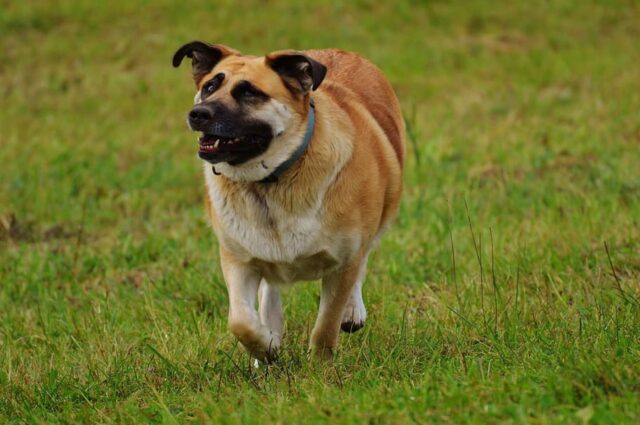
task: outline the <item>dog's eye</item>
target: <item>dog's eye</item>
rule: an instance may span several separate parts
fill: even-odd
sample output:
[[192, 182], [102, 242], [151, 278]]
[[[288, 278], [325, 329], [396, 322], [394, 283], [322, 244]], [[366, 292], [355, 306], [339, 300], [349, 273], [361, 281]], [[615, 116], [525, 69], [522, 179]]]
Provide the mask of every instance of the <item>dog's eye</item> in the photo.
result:
[[244, 87], [240, 94], [244, 97], [253, 97], [261, 95], [261, 92], [251, 86]]
[[202, 97], [205, 98], [209, 96], [219, 88], [225, 76], [223, 73], [218, 73], [210, 80], [203, 85], [202, 90]]
[[246, 100], [261, 99], [268, 99], [267, 95], [247, 81], [242, 81], [233, 89], [232, 94], [237, 100], [241, 100], [246, 99]]

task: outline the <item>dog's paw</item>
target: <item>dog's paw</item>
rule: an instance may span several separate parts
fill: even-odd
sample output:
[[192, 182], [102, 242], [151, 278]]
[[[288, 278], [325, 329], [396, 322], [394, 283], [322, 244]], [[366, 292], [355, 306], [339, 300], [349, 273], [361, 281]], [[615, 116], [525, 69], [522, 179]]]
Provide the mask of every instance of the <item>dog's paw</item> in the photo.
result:
[[345, 308], [341, 323], [341, 330], [348, 333], [353, 333], [363, 328], [366, 320], [366, 310], [364, 304], [361, 299], [355, 299], [352, 296]]
[[250, 355], [259, 360], [266, 363], [272, 362], [276, 360], [278, 356], [278, 352], [281, 344], [282, 338], [280, 334], [273, 332], [261, 324], [256, 324], [249, 321], [232, 321], [229, 326], [231, 331], [250, 354]]
[[358, 322], [348, 321], [346, 322], [342, 322], [341, 325], [341, 330], [344, 332], [349, 333], [353, 333], [359, 330], [364, 327], [364, 322]]

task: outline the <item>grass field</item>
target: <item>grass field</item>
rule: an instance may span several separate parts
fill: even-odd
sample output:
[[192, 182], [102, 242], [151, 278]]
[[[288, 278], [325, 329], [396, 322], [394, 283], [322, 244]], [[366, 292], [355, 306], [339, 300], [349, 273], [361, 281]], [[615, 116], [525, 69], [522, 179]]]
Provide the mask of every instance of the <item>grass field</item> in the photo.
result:
[[[121, 1], [0, 2], [0, 422], [57, 423], [456, 423], [640, 423], [640, 5], [634, 1], [398, 1], [311, 2], [263, 1], [135, 2]], [[410, 134], [405, 192], [399, 218], [372, 258], [364, 295], [370, 317], [364, 330], [343, 336], [337, 358], [328, 365], [307, 360], [306, 346], [318, 303], [318, 283], [301, 284], [285, 292], [286, 337], [279, 363], [257, 369], [226, 330], [227, 298], [218, 264], [217, 243], [205, 220], [201, 171], [194, 141], [183, 120], [194, 96], [187, 66], [175, 71], [169, 61], [176, 48], [192, 38], [220, 42], [254, 55], [285, 48], [340, 47], [362, 53], [384, 69], [401, 99]]]

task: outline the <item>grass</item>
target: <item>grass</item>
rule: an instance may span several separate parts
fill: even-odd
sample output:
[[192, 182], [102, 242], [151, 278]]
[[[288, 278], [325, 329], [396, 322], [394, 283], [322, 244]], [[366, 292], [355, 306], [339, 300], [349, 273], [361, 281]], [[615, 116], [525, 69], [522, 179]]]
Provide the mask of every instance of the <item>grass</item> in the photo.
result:
[[[489, 423], [638, 423], [640, 419], [640, 161], [640, 7], [634, 1], [470, 2], [407, 1], [289, 2], [131, 2], [3, 2], [0, 21], [0, 422], [55, 423]], [[399, 94], [410, 131], [405, 192], [399, 218], [372, 258], [364, 295], [370, 316], [363, 332], [342, 336], [339, 354], [332, 364], [311, 363], [304, 352], [317, 307], [318, 284], [301, 284], [285, 293], [286, 339], [281, 361], [270, 367], [252, 368], [248, 357], [226, 331], [227, 302], [214, 237], [207, 226], [202, 203], [203, 183], [192, 136], [183, 123], [193, 95], [188, 69], [172, 70], [170, 56], [181, 43], [197, 38], [224, 43], [255, 55], [283, 48], [340, 47], [361, 52], [383, 68]]]

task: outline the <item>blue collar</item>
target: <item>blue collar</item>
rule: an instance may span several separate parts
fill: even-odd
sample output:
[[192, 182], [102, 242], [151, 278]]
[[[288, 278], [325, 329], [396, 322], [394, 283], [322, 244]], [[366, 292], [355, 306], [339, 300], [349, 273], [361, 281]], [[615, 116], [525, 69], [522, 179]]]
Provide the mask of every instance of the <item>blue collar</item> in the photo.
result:
[[291, 157], [282, 163], [268, 176], [261, 180], [262, 183], [272, 183], [277, 182], [278, 178], [292, 166], [295, 162], [301, 158], [306, 151], [312, 138], [315, 124], [315, 104], [313, 99], [310, 99], [310, 107], [308, 117], [308, 123], [305, 135], [302, 143], [293, 153]]

